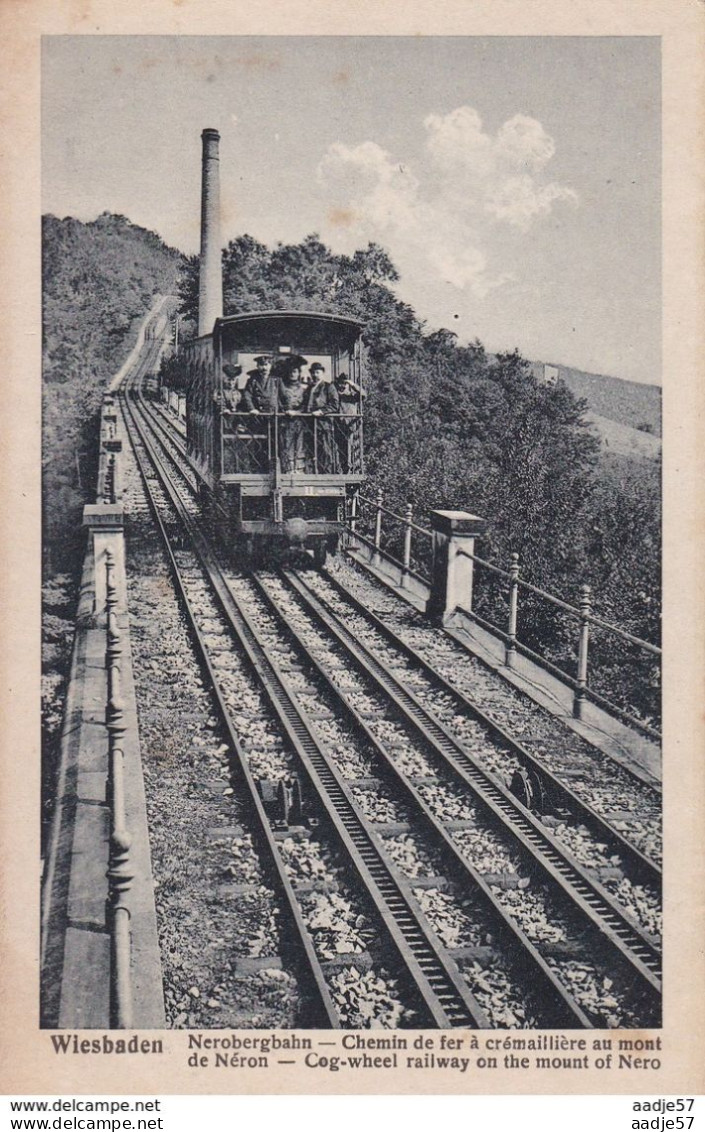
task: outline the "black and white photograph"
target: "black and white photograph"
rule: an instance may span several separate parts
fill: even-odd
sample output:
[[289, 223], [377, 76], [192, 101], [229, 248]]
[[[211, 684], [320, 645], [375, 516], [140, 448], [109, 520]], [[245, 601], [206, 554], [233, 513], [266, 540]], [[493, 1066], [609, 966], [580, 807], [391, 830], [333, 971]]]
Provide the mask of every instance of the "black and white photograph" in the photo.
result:
[[[66, 36], [42, 40], [42, 857], [41, 1026], [53, 1030], [396, 1031], [395, 1039], [360, 1043], [422, 1060], [404, 1031], [657, 1030], [661, 1023], [661, 47], [658, 37]], [[539, 1051], [547, 1067], [581, 1068], [587, 1057], [557, 1040], [519, 1036], [503, 1049]], [[658, 1039], [625, 1037], [624, 1058], [659, 1050]], [[240, 1055], [248, 1065], [272, 1047], [264, 1036]], [[307, 1065], [332, 1059], [308, 1042]]]
[[[694, 1128], [702, 1075], [705, 764], [700, 700], [705, 643], [702, 584], [702, 237], [705, 218], [698, 102], [705, 14], [696, 0], [595, 0], [589, 8], [557, 0], [425, 3], [274, 1], [258, 10], [237, 0], [154, 0], [140, 9], [93, 0], [29, 1], [0, 15], [8, 65], [0, 83], [2, 185], [9, 207], [0, 266], [5, 300], [2, 527], [2, 657], [0, 1062], [7, 1092], [51, 1100], [52, 1128], [100, 1129], [98, 1097], [110, 1097], [111, 1132], [171, 1132], [268, 1118], [246, 1100], [282, 1100], [271, 1119], [314, 1128], [319, 1100], [418, 1100], [419, 1106], [329, 1107], [324, 1122], [493, 1120], [480, 1101], [563, 1101], [562, 1127]], [[530, 1132], [540, 1109], [530, 1104], [505, 1118]], [[30, 1127], [18, 1100], [10, 1126]]]

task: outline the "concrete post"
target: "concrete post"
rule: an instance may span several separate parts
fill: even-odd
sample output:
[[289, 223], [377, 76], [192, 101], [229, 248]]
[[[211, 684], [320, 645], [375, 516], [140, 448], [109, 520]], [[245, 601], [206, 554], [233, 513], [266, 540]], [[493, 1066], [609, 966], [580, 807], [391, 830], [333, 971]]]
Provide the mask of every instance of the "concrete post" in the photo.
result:
[[[83, 525], [89, 528], [93, 544], [95, 598], [93, 612], [95, 625], [105, 625], [107, 614], [106, 554], [109, 548], [114, 554], [114, 567], [116, 580], [125, 578], [123, 526], [123, 509], [121, 504], [103, 504], [85, 505], [83, 513]], [[118, 586], [118, 602], [116, 609], [118, 613], [124, 613], [126, 609], [125, 595], [122, 586]]]
[[474, 554], [474, 539], [486, 530], [486, 520], [464, 511], [435, 510], [431, 512], [431, 524], [433, 532], [433, 557], [431, 593], [426, 606], [426, 615], [439, 624], [445, 624], [459, 609], [471, 613], [472, 607], [473, 561], [466, 554]]
[[201, 242], [199, 273], [199, 305], [198, 332], [199, 336], [210, 334], [216, 319], [223, 316], [223, 294], [220, 223], [219, 145], [220, 135], [216, 129], [204, 129], [202, 133]]

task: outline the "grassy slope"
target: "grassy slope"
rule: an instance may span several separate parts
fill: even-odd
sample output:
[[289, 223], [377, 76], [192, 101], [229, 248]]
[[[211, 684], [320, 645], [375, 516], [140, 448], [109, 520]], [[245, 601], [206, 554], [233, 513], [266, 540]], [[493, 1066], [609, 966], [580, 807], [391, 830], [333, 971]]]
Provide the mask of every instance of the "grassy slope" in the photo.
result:
[[[586, 399], [592, 413], [637, 431], [641, 425], [647, 425], [654, 436], [661, 436], [661, 387], [621, 379], [605, 375], [590, 373], [555, 363], [561, 379], [576, 396]], [[541, 376], [543, 372], [543, 363], [532, 363], [536, 375]]]

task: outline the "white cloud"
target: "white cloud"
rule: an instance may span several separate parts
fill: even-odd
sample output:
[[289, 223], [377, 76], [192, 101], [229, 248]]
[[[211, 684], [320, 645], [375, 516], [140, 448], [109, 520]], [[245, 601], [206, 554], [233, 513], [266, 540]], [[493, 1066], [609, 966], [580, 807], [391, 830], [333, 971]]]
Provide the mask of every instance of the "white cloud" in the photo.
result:
[[389, 154], [374, 142], [369, 141], [351, 149], [340, 142], [332, 145], [318, 166], [317, 177], [320, 184], [333, 193], [346, 197], [349, 205], [357, 216], [366, 218], [369, 223], [380, 230], [413, 227], [417, 220], [419, 182], [414, 176], [392, 162]]
[[459, 289], [470, 288], [480, 299], [515, 276], [511, 271], [490, 270], [493, 231], [504, 225], [524, 233], [558, 201], [578, 202], [574, 190], [554, 182], [544, 183], [540, 175], [555, 154], [555, 144], [538, 120], [518, 114], [503, 124], [494, 137], [484, 131], [478, 112], [463, 105], [445, 116], [430, 114], [424, 120], [427, 166], [422, 180], [372, 140], [350, 148], [340, 141], [330, 147], [317, 168], [317, 179], [328, 195], [339, 241], [351, 246], [360, 238], [384, 240], [403, 269], [404, 261], [422, 261], [435, 276]]
[[555, 146], [553, 140], [545, 131], [541, 123], [535, 119], [521, 115], [516, 115], [500, 127], [494, 147], [499, 163], [505, 162], [511, 167], [524, 168], [536, 172], [542, 170], [555, 154]]
[[463, 106], [442, 117], [431, 114], [424, 119], [424, 126], [427, 132], [426, 146], [436, 165], [446, 174], [453, 174], [457, 172], [469, 172], [473, 179], [480, 179], [490, 171], [493, 164], [492, 141], [483, 131], [480, 116], [473, 108]]
[[523, 231], [528, 231], [535, 217], [550, 213], [554, 201], [563, 200], [577, 202], [577, 196], [573, 190], [555, 183], [551, 183], [542, 187], [536, 186], [528, 175], [504, 178], [499, 182], [491, 196], [487, 200], [485, 206], [487, 212], [499, 220], [504, 220]]

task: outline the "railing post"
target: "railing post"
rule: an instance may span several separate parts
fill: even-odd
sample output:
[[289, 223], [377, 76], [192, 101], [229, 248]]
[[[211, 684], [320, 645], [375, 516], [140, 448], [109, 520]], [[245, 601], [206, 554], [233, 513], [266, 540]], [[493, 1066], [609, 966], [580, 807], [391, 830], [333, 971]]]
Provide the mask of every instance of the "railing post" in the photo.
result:
[[130, 914], [128, 895], [133, 878], [129, 857], [131, 839], [126, 828], [123, 743], [125, 734], [124, 703], [121, 694], [118, 655], [110, 669], [110, 697], [107, 704], [106, 719], [108, 734], [108, 765], [107, 798], [110, 815], [110, 835], [108, 871], [108, 897], [106, 915], [111, 942], [110, 1003], [111, 1027], [116, 1028], [132, 1028], [132, 1012]]
[[115, 504], [115, 455], [111, 452], [108, 456], [104, 496], [107, 503]]
[[358, 513], [358, 495], [354, 494], [351, 498], [350, 503], [350, 531], [353, 536], [355, 536], [356, 532]]
[[577, 719], [582, 719], [583, 706], [586, 696], [588, 665], [589, 633], [589, 624], [591, 612], [591, 587], [584, 584], [581, 588], [580, 609], [580, 631], [578, 651], [577, 684], [574, 696], [573, 709], [573, 716]]
[[379, 566], [380, 560], [381, 535], [382, 525], [383, 493], [382, 489], [378, 489], [376, 499], [375, 535], [374, 536], [374, 548], [373, 565]]
[[112, 549], [108, 548], [105, 553], [106, 565], [106, 600], [105, 604], [106, 612], [107, 641], [106, 654], [106, 666], [108, 673], [108, 699], [111, 699], [111, 681], [114, 668], [118, 667], [121, 654], [121, 641], [117, 615], [118, 598], [115, 577], [115, 557]]
[[122, 758], [122, 748], [125, 731], [124, 720], [124, 704], [121, 694], [120, 663], [121, 657], [121, 641], [119, 631], [113, 620], [117, 615], [112, 611], [109, 622], [106, 655], [107, 667], [107, 686], [106, 725], [108, 733], [108, 771], [106, 789], [106, 801], [114, 810], [114, 795], [115, 767]]
[[508, 623], [507, 634], [508, 638], [505, 651], [505, 662], [508, 667], [512, 667], [516, 656], [517, 632], [519, 557], [517, 552], [511, 554], [511, 564], [509, 569], [510, 577]]
[[403, 564], [401, 580], [401, 585], [405, 587], [408, 583], [411, 559], [411, 548], [412, 528], [413, 508], [411, 503], [407, 503], [405, 511], [405, 529], [403, 559]]
[[123, 556], [122, 541], [122, 537], [123, 521], [123, 510], [121, 505], [102, 502], [96, 504], [86, 505], [83, 512], [83, 525], [89, 528], [93, 546], [93, 554], [95, 566], [94, 616], [96, 625], [103, 625], [103, 619], [107, 613], [106, 574], [103, 565], [108, 548], [113, 552], [116, 569], [122, 569]]
[[110, 1028], [131, 1029], [133, 1016], [131, 973], [131, 952], [130, 923], [131, 915], [128, 903], [128, 895], [134, 875], [129, 860], [131, 840], [126, 828], [114, 828], [111, 834], [109, 864], [107, 875], [109, 883], [108, 912], [111, 960], [110, 989]]
[[110, 1027], [125, 1029], [132, 1027], [131, 955], [129, 892], [133, 878], [129, 857], [131, 839], [126, 828], [124, 770], [125, 708], [121, 693], [120, 666], [122, 651], [117, 615], [118, 596], [115, 573], [116, 565], [113, 549], [107, 548], [105, 554], [107, 634], [106, 639], [107, 694], [106, 723], [108, 734], [108, 771], [106, 785], [106, 801], [109, 807], [110, 831], [108, 871], [108, 894], [106, 917], [110, 938]]

